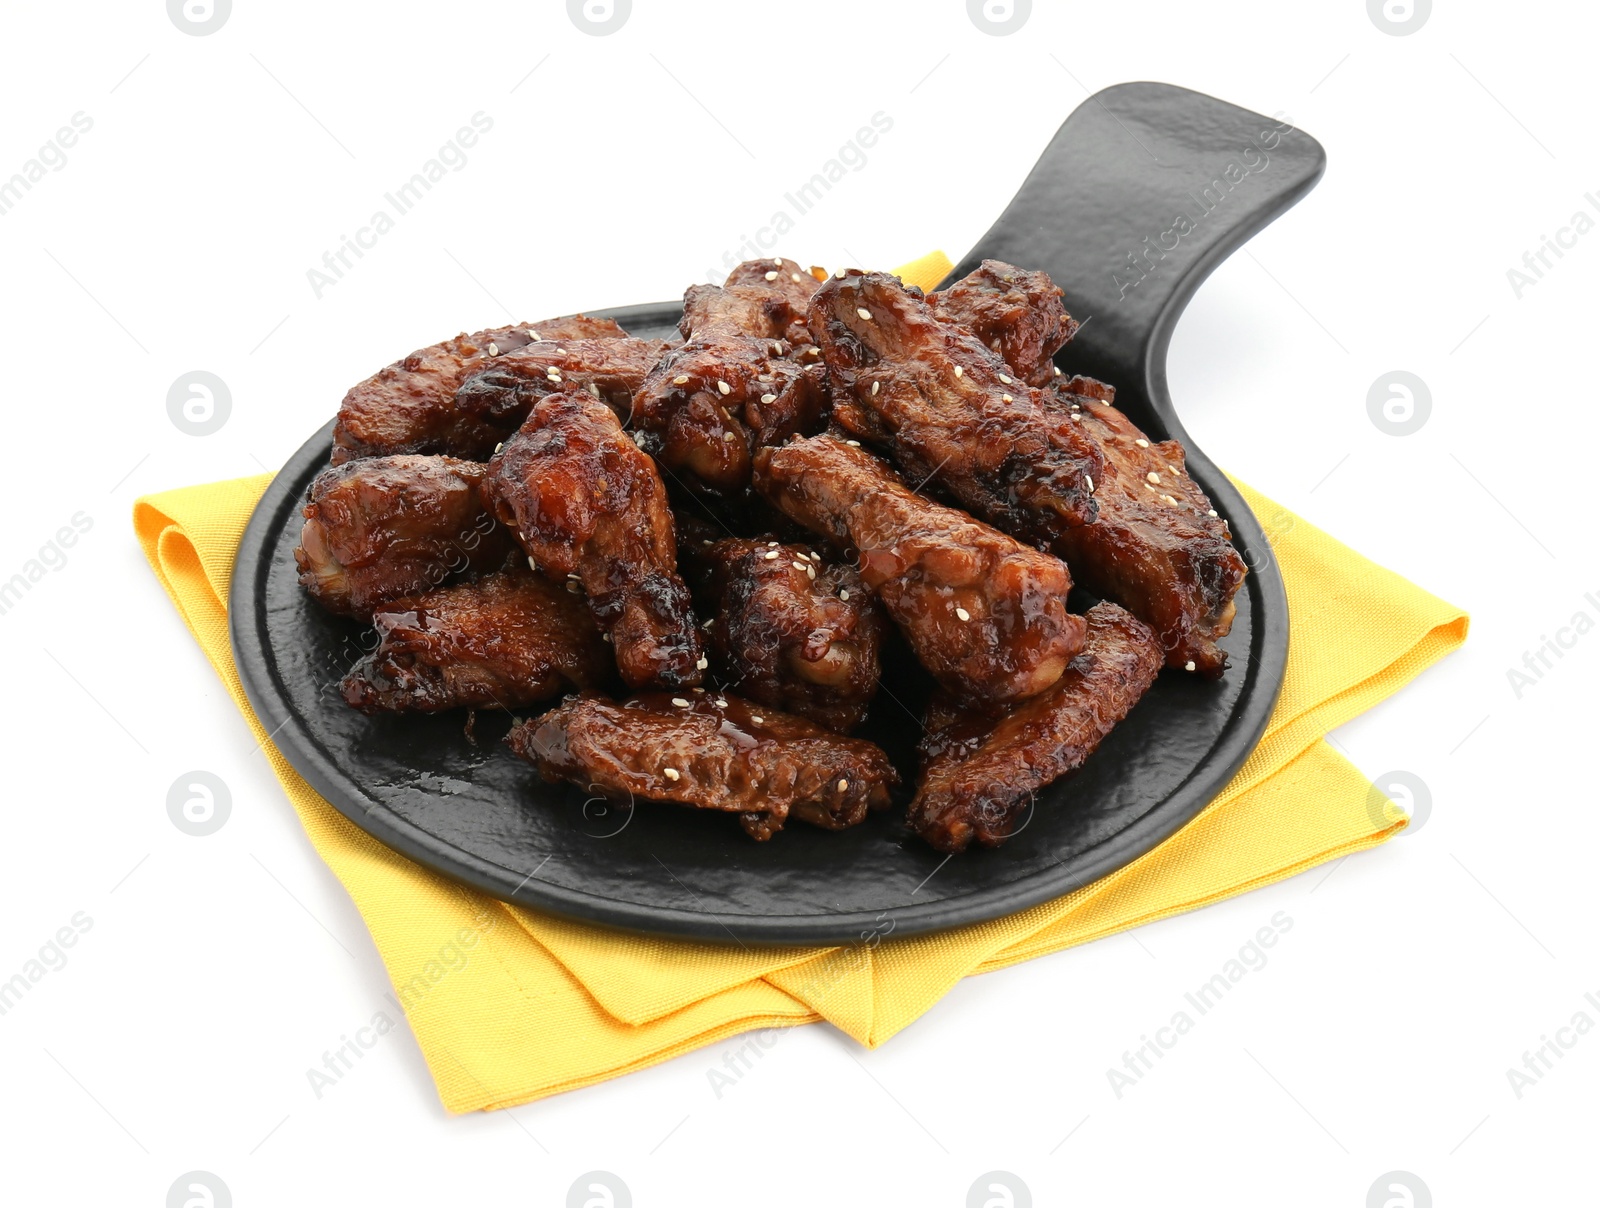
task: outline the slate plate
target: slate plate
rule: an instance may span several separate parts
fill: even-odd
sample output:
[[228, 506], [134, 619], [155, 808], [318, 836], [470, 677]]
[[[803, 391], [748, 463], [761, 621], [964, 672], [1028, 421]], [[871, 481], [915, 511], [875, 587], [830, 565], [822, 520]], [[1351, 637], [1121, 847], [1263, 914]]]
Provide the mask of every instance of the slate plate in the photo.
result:
[[[1230, 778], [1260, 738], [1281, 684], [1288, 641], [1287, 601], [1267, 537], [1241, 497], [1182, 430], [1167, 391], [1164, 359], [1173, 328], [1187, 300], [1216, 263], [1314, 187], [1326, 162], [1319, 144], [1285, 124], [1174, 86], [1139, 82], [1109, 88], [1086, 101], [1065, 122], [1008, 209], [954, 272], [959, 277], [987, 256], [1046, 271], [1065, 288], [1068, 311], [1087, 324], [1061, 357], [1063, 366], [1116, 384], [1119, 404], [1153, 437], [1184, 441], [1190, 470], [1227, 520], [1251, 569], [1226, 647], [1233, 665], [1219, 683], [1169, 671], [1078, 774], [1044, 790], [1021, 833], [1001, 848], [946, 859], [907, 834], [896, 810], [839, 835], [796, 824], [765, 845], [754, 843], [728, 818], [648, 802], [626, 814], [567, 786], [549, 786], [499, 744], [510, 719], [480, 714], [474, 744], [463, 732], [464, 715], [367, 718], [340, 702], [337, 684], [369, 639], [362, 627], [325, 615], [298, 587], [292, 555], [307, 485], [329, 459], [331, 424], [314, 435], [280, 472], [260, 502], [243, 539], [230, 592], [230, 622], [236, 659], [251, 704], [289, 761], [322, 795], [363, 829], [419, 863], [509, 902], [633, 931], [745, 944], [850, 942], [865, 935], [906, 935], [985, 921], [1060, 896], [1130, 862], [1188, 822]], [[928, 687], [914, 664], [887, 669], [884, 693], [864, 731], [905, 762]], [[665, 303], [607, 311], [635, 335], [660, 335], [676, 324], [681, 307]]]

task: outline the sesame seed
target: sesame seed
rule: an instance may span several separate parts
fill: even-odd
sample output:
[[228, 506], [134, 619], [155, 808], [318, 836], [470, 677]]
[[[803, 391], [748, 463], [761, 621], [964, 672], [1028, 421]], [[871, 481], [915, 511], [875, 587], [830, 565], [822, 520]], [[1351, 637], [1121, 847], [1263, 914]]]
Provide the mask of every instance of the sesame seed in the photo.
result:
[[491, 342], [488, 346], [488, 352], [491, 357], [498, 356], [499, 354], [499, 349], [496, 343]]
[[1148, 440], [1142, 439], [1135, 439], [1136, 446], [1140, 448], [1150, 448]]
[[702, 687], [696, 687], [692, 689], [693, 693], [697, 695], [704, 695], [706, 690]]
[[577, 582], [567, 581], [566, 586], [567, 590], [573, 594], [580, 594], [581, 590], [580, 586]]
[[801, 274], [798, 272], [794, 272], [790, 274], [792, 282], [800, 283], [803, 279]]
[[588, 386], [588, 390], [594, 398], [600, 398], [600, 392], [597, 385], [591, 382]]
[[769, 270], [764, 274], [765, 280], [771, 282], [776, 280], [778, 273], [774, 270]]
[[958, 619], [964, 622], [971, 621], [971, 614], [964, 608], [958, 606], [955, 610]]
[[1147, 473], [1146, 477], [1149, 482], [1153, 484], [1157, 484], [1161, 481], [1159, 473], [1152, 471]]
[[962, 366], [956, 365], [954, 368], [954, 377], [960, 378], [963, 376], [964, 370]]
[[1014, 401], [1012, 395], [1008, 394], [1001, 394], [1002, 401], [1006, 403], [1010, 403]]
[[799, 560], [795, 560], [791, 564], [796, 570], [805, 570], [809, 569], [808, 564]]
[[1178, 501], [1170, 495], [1163, 495], [1162, 497], [1169, 505], [1178, 506]]
[[536, 560], [530, 555], [527, 560], [531, 570], [537, 572], [538, 568]]
[[1095, 489], [1094, 481], [1091, 476], [1085, 476], [1088, 493], [1094, 493]]
[[838, 791], [842, 793], [848, 790], [848, 780], [842, 777], [837, 784]]
[[774, 265], [781, 268], [783, 265], [783, 261], [781, 257], [776, 257], [772, 260]]
[[839, 599], [842, 601], [848, 601], [850, 597], [850, 594], [848, 590], [841, 589], [839, 593]]
[[668, 779], [675, 782], [680, 779], [680, 774], [676, 768], [666, 766], [663, 770], [663, 775]]
[[540, 334], [537, 330], [528, 327], [527, 333], [532, 341], [539, 342], [542, 338]]
[[777, 356], [782, 356], [782, 346], [776, 342], [770, 345], [772, 355]]
[[728, 702], [725, 698], [718, 696], [715, 701], [716, 705], [721, 708], [728, 708]]
[[714, 544], [713, 540], [708, 538], [702, 538], [701, 541], [703, 546], [710, 546]]
[[1189, 672], [1194, 672], [1196, 669], [1196, 663], [1192, 660], [1186, 662], [1185, 666], [1185, 670]]
[[559, 355], [565, 356], [569, 354], [566, 349], [559, 347], [558, 346], [555, 351]]
[[851, 439], [845, 442], [847, 446], [860, 449], [861, 445], [859, 441]]
[[813, 551], [807, 551], [807, 557], [811, 560], [820, 563], [822, 559], [821, 556]]
[[764, 559], [770, 561], [776, 560], [780, 557], [780, 553], [775, 550], [768, 550], [764, 555]]
[[764, 724], [764, 717], [759, 715], [752, 715], [750, 720], [755, 724], [759, 725]]
[[1071, 420], [1075, 422], [1082, 422], [1082, 414], [1077, 412], [1072, 412], [1070, 415]]
[[842, 268], [835, 272], [834, 277], [841, 279], [845, 277], [847, 270]]
[[863, 307], [857, 307], [857, 315], [862, 319], [868, 321], [872, 321], [872, 315], [870, 311]]
[[496, 454], [500, 453], [504, 446], [504, 442], [501, 442], [496, 445], [495, 452]]
[[1146, 482], [1142, 484], [1146, 490], [1154, 490], [1153, 486], [1150, 483]]
[[1214, 509], [1208, 510], [1208, 516], [1212, 518], [1218, 518], [1218, 512]]
[[633, 442], [642, 449], [644, 445], [644, 432], [636, 430], [633, 434]]
[[674, 697], [671, 702], [675, 707], [686, 708], [690, 707], [690, 702], [684, 698], [678, 697]]
[[779, 542], [775, 541], [771, 541], [767, 543], [769, 548], [775, 548], [779, 546]]
[[1062, 370], [1056, 365], [1053, 369], [1053, 376], [1057, 377], [1062, 376]]
[[871, 395], [875, 397], [879, 392], [880, 388], [880, 384], [878, 381], [874, 381], [871, 386]]
[[774, 402], [777, 396], [771, 393], [767, 393], [762, 395], [760, 400], [762, 404], [770, 404]]
[[1008, 385], [1012, 383], [1012, 379], [1004, 374], [999, 374], [999, 379], [1002, 384]]
[[568, 580], [577, 581], [580, 577], [575, 573], [570, 572], [564, 577]]
[[735, 438], [735, 434], [731, 431], [723, 431], [721, 438], [724, 442], [732, 442]]
[[731, 394], [731, 386], [727, 383], [723, 381], [717, 381], [717, 388], [719, 393], [725, 396]]
[[684, 374], [680, 374], [672, 380], [674, 385], [683, 385], [688, 383], [690, 379], [688, 375]]
[[809, 580], [816, 580], [816, 572], [814, 568], [808, 564], [805, 567], [806, 572]]

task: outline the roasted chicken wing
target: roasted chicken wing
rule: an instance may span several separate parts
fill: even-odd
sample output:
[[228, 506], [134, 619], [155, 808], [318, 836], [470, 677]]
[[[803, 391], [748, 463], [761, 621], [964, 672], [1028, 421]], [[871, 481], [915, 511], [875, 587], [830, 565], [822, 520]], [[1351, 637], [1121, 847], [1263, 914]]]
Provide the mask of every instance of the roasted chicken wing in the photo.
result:
[[651, 693], [620, 703], [592, 697], [571, 698], [553, 711], [513, 729], [506, 740], [514, 752], [536, 765], [548, 780], [565, 780], [629, 805], [638, 800], [664, 801], [736, 814], [747, 833], [762, 841], [781, 830], [790, 815], [834, 831], [861, 823], [869, 809], [888, 806], [890, 789], [900, 781], [884, 753], [871, 743], [834, 734], [806, 720], [734, 697], [697, 694], [680, 697]]
[[526, 569], [514, 569], [422, 595], [391, 601], [374, 616], [380, 644], [345, 676], [341, 690], [348, 704], [365, 712], [436, 712], [459, 707], [512, 709], [550, 698], [566, 688], [603, 689], [614, 678], [610, 654], [593, 619], [578, 598]]
[[1110, 404], [1111, 388], [1088, 378], [1062, 379], [1053, 396], [1054, 402], [1100, 448], [1104, 467], [1096, 491], [1100, 517], [1094, 525], [1063, 529], [1051, 547], [1067, 561], [1076, 580], [1098, 595], [1123, 605], [1155, 630], [1165, 649], [1168, 665], [1216, 677], [1227, 667], [1227, 656], [1216, 643], [1230, 631], [1235, 612], [1234, 598], [1246, 575], [1245, 563], [1230, 541], [1228, 526], [1185, 470], [1185, 452], [1177, 441], [1152, 442], [1120, 411]]
[[662, 481], [652, 460], [624, 433], [614, 412], [586, 392], [550, 395], [537, 403], [522, 427], [492, 459], [483, 489], [485, 504], [515, 533], [537, 568], [585, 593], [592, 613], [612, 643], [623, 678], [632, 687], [691, 687], [700, 683], [706, 665], [687, 589], [677, 572], [675, 528]]
[[313, 481], [303, 513], [305, 519], [295, 556], [302, 586], [329, 611], [366, 620], [385, 601], [434, 589], [464, 574], [498, 568], [514, 548], [510, 535], [483, 507], [478, 491], [487, 471], [484, 465], [443, 456], [400, 455], [359, 460], [325, 470]]
[[663, 341], [628, 338], [572, 340], [541, 340], [495, 358], [483, 369], [466, 380], [454, 397], [460, 413], [499, 429], [503, 436], [514, 432], [539, 398], [552, 394], [584, 389], [609, 405], [625, 425], [631, 418], [633, 394], [670, 347]]
[[965, 328], [1006, 361], [1012, 375], [1034, 386], [1047, 386], [1057, 374], [1052, 357], [1075, 333], [1079, 325], [1065, 311], [1061, 301], [1062, 291], [1043, 271], [1025, 271], [1000, 261], [985, 259], [977, 270], [927, 298], [936, 319]]
[[860, 724], [878, 687], [884, 623], [880, 609], [853, 568], [828, 560], [807, 546], [774, 541], [728, 538], [687, 552], [686, 557], [702, 570], [691, 583], [711, 618], [707, 631], [713, 672], [727, 688], [757, 703], [792, 712], [843, 733]]
[[1003, 359], [965, 329], [939, 321], [922, 298], [889, 275], [852, 273], [827, 281], [812, 298], [809, 314], [810, 331], [821, 347], [831, 381], [833, 419], [858, 436], [886, 448], [908, 481], [919, 484], [932, 479], [965, 507], [1002, 530], [1035, 544], [1046, 544], [1064, 527], [1093, 523], [1095, 481], [1101, 471], [1098, 450], [1074, 425], [1042, 399], [1039, 392], [1015, 376]]
[[627, 335], [614, 321], [578, 315], [460, 335], [407, 356], [350, 389], [341, 405], [334, 431], [333, 464], [360, 458], [401, 453], [442, 453], [479, 460], [485, 459], [506, 433], [481, 418], [461, 413], [454, 404], [455, 394], [464, 381], [497, 357], [536, 341], [623, 338]]
[[997, 719], [990, 713], [965, 711], [945, 698], [932, 703], [921, 748], [924, 760], [920, 781], [908, 812], [909, 823], [929, 843], [943, 852], [962, 852], [971, 842], [994, 848], [1012, 834], [1039, 789], [1080, 766], [1154, 682], [1164, 660], [1160, 642], [1147, 626], [1117, 605], [1101, 603], [1089, 610], [1086, 644], [1059, 681], [1046, 692], [1009, 709]]
[[924, 665], [950, 692], [969, 702], [1009, 702], [1037, 694], [1057, 680], [1083, 643], [1084, 619], [1065, 610], [1071, 580], [1065, 565], [964, 514], [913, 493], [883, 464], [863, 450], [826, 434], [758, 452], [754, 482], [771, 503], [807, 527], [858, 553], [862, 583], [880, 599]]

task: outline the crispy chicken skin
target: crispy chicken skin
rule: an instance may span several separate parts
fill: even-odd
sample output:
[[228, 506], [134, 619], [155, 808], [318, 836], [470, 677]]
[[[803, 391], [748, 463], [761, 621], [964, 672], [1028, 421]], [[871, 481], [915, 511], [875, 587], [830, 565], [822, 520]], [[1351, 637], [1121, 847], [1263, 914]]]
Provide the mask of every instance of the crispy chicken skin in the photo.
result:
[[516, 430], [538, 399], [550, 394], [584, 389], [609, 405], [625, 425], [631, 417], [633, 394], [669, 347], [664, 341], [627, 338], [542, 340], [494, 358], [487, 366], [467, 379], [455, 394], [455, 405], [461, 414], [498, 428], [502, 438]]
[[342, 402], [334, 430], [333, 465], [364, 457], [404, 453], [442, 453], [484, 461], [505, 432], [479, 418], [459, 413], [453, 399], [461, 384], [499, 354], [510, 352], [540, 338], [550, 340], [622, 338], [627, 335], [614, 321], [579, 315], [461, 335], [415, 352], [352, 387]]
[[691, 687], [701, 682], [704, 659], [687, 588], [677, 573], [674, 522], [656, 466], [623, 431], [613, 411], [589, 394], [577, 392], [547, 396], [536, 404], [522, 427], [491, 460], [483, 489], [485, 505], [514, 532], [537, 567], [554, 578], [567, 577], [585, 593], [592, 613], [613, 644], [618, 667], [629, 687]]
[[1058, 679], [1084, 641], [1084, 619], [1065, 610], [1071, 580], [1065, 565], [962, 513], [912, 493], [884, 464], [863, 450], [827, 435], [761, 450], [756, 457], [756, 488], [790, 517], [844, 547], [857, 549], [862, 583], [880, 599], [925, 667], [952, 693], [967, 703], [1005, 703], [1041, 693]]
[[1164, 660], [1160, 642], [1147, 626], [1117, 605], [1102, 603], [1089, 610], [1086, 643], [1060, 680], [1046, 692], [1003, 713], [998, 720], [982, 712], [964, 712], [946, 698], [934, 699], [921, 745], [923, 768], [907, 819], [920, 836], [940, 851], [960, 852], [973, 843], [993, 848], [1013, 834], [1039, 789], [1081, 766], [1154, 682]]
[[1017, 378], [1002, 358], [964, 328], [938, 321], [925, 300], [890, 275], [852, 272], [825, 283], [813, 297], [808, 314], [811, 333], [821, 348], [831, 380], [833, 419], [855, 435], [885, 447], [908, 480], [918, 483], [933, 479], [966, 508], [1003, 531], [1043, 546], [1065, 527], [1092, 523], [1096, 515], [1094, 484], [1101, 471], [1098, 451], [1068, 419], [1045, 403], [1039, 392]]
[[834, 734], [806, 720], [731, 696], [698, 694], [680, 698], [651, 692], [620, 703], [590, 696], [569, 699], [553, 711], [513, 729], [505, 740], [515, 753], [537, 766], [548, 781], [566, 780], [620, 802], [662, 801], [736, 814], [747, 833], [762, 841], [781, 830], [791, 815], [826, 829], [839, 830], [861, 823], [869, 809], [886, 807], [899, 777], [882, 751], [871, 743]]
[[329, 611], [365, 620], [386, 601], [436, 588], [462, 575], [499, 567], [514, 548], [510, 535], [483, 507], [478, 493], [487, 468], [481, 464], [443, 456], [400, 455], [359, 460], [325, 470], [313, 481], [303, 513], [305, 518], [295, 555], [301, 585]]
[[1048, 385], [1057, 374], [1052, 356], [1073, 337], [1079, 325], [1065, 311], [1061, 301], [1062, 291], [1043, 271], [1025, 271], [1001, 261], [984, 260], [978, 269], [948, 287], [929, 295], [927, 300], [937, 320], [965, 328], [1005, 360], [1013, 375], [1035, 387]]
[[486, 575], [477, 581], [390, 602], [374, 616], [380, 644], [345, 676], [341, 690], [347, 703], [364, 712], [435, 712], [459, 707], [511, 709], [545, 700], [568, 688], [603, 688], [614, 678], [610, 653], [582, 601], [525, 568]]
[[797, 714], [842, 733], [860, 724], [878, 687], [884, 622], [880, 609], [851, 567], [828, 561], [808, 546], [729, 537], [685, 554], [700, 572], [690, 581], [711, 619], [707, 630], [712, 667], [720, 683], [751, 701]]
[[1111, 387], [1085, 378], [1062, 379], [1052, 398], [1101, 449], [1104, 467], [1096, 495], [1101, 513], [1095, 525], [1062, 530], [1052, 548], [1067, 561], [1076, 580], [1096, 594], [1124, 606], [1153, 628], [1164, 646], [1168, 665], [1215, 678], [1227, 667], [1227, 656], [1216, 643], [1230, 631], [1235, 612], [1234, 598], [1246, 575], [1246, 564], [1231, 542], [1228, 527], [1186, 471], [1184, 450], [1177, 441], [1152, 442], [1120, 411], [1110, 405]]

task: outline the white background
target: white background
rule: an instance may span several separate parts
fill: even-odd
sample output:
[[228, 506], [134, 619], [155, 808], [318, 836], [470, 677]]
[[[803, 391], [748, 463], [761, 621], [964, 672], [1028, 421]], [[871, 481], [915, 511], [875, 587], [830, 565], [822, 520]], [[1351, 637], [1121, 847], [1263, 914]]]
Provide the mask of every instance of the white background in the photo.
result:
[[[1598, 20], [1589, 5], [1440, 3], [1420, 33], [1380, 33], [1360, 0], [1293, 4], [1041, 3], [1014, 37], [980, 33], [959, 0], [815, 0], [804, 6], [642, 0], [611, 37], [580, 33], [559, 1], [350, 4], [241, 0], [217, 34], [185, 36], [157, 0], [5, 6], [0, 28], [0, 180], [19, 168], [78, 111], [93, 129], [0, 222], [0, 323], [10, 378], [0, 578], [10, 577], [78, 511], [94, 527], [0, 624], [6, 655], [7, 817], [0, 899], [0, 977], [16, 972], [77, 911], [94, 920], [69, 957], [0, 1020], [0, 1141], [6, 1202], [159, 1205], [180, 1172], [216, 1171], [239, 1204], [562, 1203], [575, 1176], [600, 1167], [625, 1179], [637, 1204], [961, 1204], [981, 1172], [1013, 1171], [1040, 1204], [1362, 1205], [1384, 1171], [1413, 1171], [1442, 1206], [1593, 1202], [1599, 1029], [1518, 1099], [1505, 1074], [1600, 993], [1595, 927], [1594, 679], [1600, 636], [1585, 636], [1519, 700], [1506, 672], [1581, 609], [1597, 619], [1594, 338], [1600, 233], [1589, 234], [1519, 300], [1506, 272], [1600, 193], [1591, 86]], [[333, 412], [346, 386], [413, 347], [502, 321], [675, 296], [760, 224], [878, 110], [894, 127], [779, 249], [809, 264], [891, 266], [938, 246], [957, 258], [989, 225], [1085, 90], [1148, 77], [1291, 117], [1326, 145], [1331, 167], [1315, 193], [1217, 271], [1182, 320], [1171, 353], [1172, 392], [1196, 439], [1217, 461], [1341, 540], [1474, 614], [1468, 647], [1333, 738], [1367, 775], [1412, 771], [1432, 795], [1425, 826], [1384, 848], [1193, 914], [965, 983], [884, 1049], [869, 1053], [824, 1025], [793, 1032], [720, 1101], [707, 1083], [721, 1048], [509, 1112], [449, 1118], [404, 1027], [318, 1101], [304, 1072], [380, 1006], [386, 975], [345, 892], [313, 853], [252, 739], [145, 565], [128, 524], [138, 494], [276, 467]], [[1121, 1100], [1105, 1074], [1279, 910], [1294, 920], [1270, 959]], [[494, 127], [448, 179], [319, 301], [305, 274], [479, 110]], [[167, 821], [167, 786], [196, 767], [224, 778], [235, 806], [224, 830], [195, 840]], [[223, 377], [234, 407], [219, 433], [197, 439], [168, 421], [167, 386], [193, 368]], [[1368, 419], [1368, 386], [1397, 367], [1429, 384], [1434, 410], [1421, 432], [1399, 439]]]

